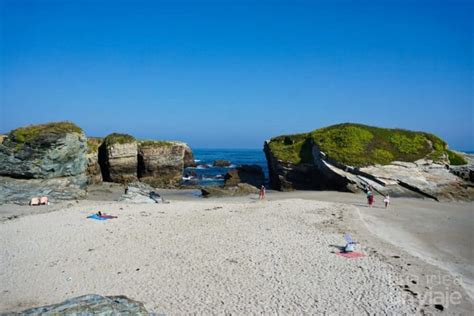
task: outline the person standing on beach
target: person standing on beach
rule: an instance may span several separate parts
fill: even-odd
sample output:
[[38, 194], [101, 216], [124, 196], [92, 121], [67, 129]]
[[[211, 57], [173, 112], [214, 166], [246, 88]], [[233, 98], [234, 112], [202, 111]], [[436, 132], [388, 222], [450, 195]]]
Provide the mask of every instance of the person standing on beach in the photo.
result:
[[372, 207], [374, 202], [374, 196], [373, 191], [369, 190], [367, 193], [367, 198], [369, 207]]
[[263, 200], [265, 197], [266, 190], [264, 185], [262, 185], [260, 189], [259, 198], [261, 200]]
[[385, 208], [389, 208], [388, 207], [390, 203], [390, 198], [388, 194], [387, 194], [384, 199]]

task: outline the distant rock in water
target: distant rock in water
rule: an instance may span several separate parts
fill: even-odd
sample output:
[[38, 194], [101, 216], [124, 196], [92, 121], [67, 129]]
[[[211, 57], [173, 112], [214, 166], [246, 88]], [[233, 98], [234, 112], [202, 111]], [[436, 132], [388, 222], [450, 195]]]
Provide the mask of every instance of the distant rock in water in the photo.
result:
[[231, 161], [227, 160], [216, 160], [213, 162], [213, 166], [216, 167], [229, 167], [231, 165]]
[[257, 165], [243, 165], [239, 166], [235, 169], [228, 171], [224, 178], [226, 187], [235, 186], [240, 183], [246, 183], [259, 188], [262, 184], [263, 185], [265, 180], [264, 173], [261, 167]]
[[194, 159], [189, 147], [184, 143], [180, 142], [162, 141], [140, 141], [138, 147], [138, 176], [140, 180], [155, 187], [166, 188], [173, 188], [178, 186], [182, 179], [186, 159], [190, 160], [190, 154], [194, 163]]
[[12, 130], [0, 145], [0, 203], [13, 203], [26, 204], [32, 197], [46, 195], [51, 200], [75, 199], [86, 195], [85, 188], [87, 184], [86, 168], [87, 164], [86, 152], [87, 148], [86, 138], [82, 130], [71, 122], [55, 122], [46, 124], [26, 126]]
[[[17, 314], [24, 315], [38, 315], [42, 314], [55, 315], [138, 315], [148, 315], [148, 312], [145, 308], [143, 303], [130, 299], [125, 296], [103, 296], [92, 294], [66, 300], [62, 303], [39, 307], [28, 309]], [[18, 313], [10, 313], [14, 315]]]
[[437, 200], [444, 199], [461, 199], [470, 200], [474, 198], [474, 189], [472, 184], [450, 172], [454, 165], [470, 165], [464, 156], [449, 150], [447, 145], [444, 141], [432, 134], [398, 129], [388, 129], [347, 123], [314, 130], [310, 133], [280, 136], [265, 142], [264, 148], [269, 169], [270, 185], [275, 190], [331, 190], [355, 192], [371, 185], [378, 193], [399, 196], [430, 197]]
[[103, 177], [105, 181], [124, 183], [132, 182], [137, 180], [137, 166], [138, 162], [137, 157], [137, 148], [138, 144], [134, 137], [126, 134], [113, 133], [105, 137], [103, 144], [99, 147], [99, 156]]

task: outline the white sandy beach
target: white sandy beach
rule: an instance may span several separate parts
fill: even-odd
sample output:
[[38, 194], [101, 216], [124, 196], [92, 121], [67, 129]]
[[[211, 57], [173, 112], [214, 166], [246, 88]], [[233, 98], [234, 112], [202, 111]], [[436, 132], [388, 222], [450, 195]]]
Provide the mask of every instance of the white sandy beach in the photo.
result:
[[[0, 222], [1, 259], [0, 264], [0, 311], [19, 311], [26, 308], [60, 302], [68, 298], [93, 293], [104, 295], [124, 295], [144, 303], [149, 312], [172, 314], [193, 313], [217, 314], [228, 313], [240, 314], [259, 313], [397, 314], [438, 313], [430, 296], [441, 292], [446, 300], [440, 302], [445, 312], [467, 314], [472, 310], [472, 301], [453, 276], [447, 272], [374, 235], [366, 226], [367, 211], [353, 205], [300, 199], [297, 193], [269, 194], [267, 201], [259, 201], [254, 197], [227, 199], [198, 199], [189, 197], [183, 201], [172, 199], [170, 204], [132, 205], [107, 201], [78, 201], [49, 207], [49, 212], [18, 217]], [[347, 259], [335, 254], [344, 243], [342, 236], [347, 230], [361, 243], [359, 249], [366, 256], [358, 259]], [[98, 210], [117, 215], [117, 219], [98, 221], [86, 219], [87, 215]], [[452, 305], [452, 293], [458, 293], [461, 298]], [[6, 214], [8, 206], [3, 205], [0, 209]]]

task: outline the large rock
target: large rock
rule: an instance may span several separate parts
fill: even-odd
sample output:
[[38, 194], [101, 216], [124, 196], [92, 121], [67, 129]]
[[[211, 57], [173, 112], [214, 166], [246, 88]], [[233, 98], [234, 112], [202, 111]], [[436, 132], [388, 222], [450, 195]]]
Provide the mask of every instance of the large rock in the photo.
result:
[[97, 184], [102, 183], [103, 179], [101, 170], [99, 162], [99, 148], [103, 142], [103, 138], [92, 137], [88, 137], [87, 140], [88, 149], [87, 150], [87, 167], [86, 172], [88, 179], [88, 184]]
[[113, 133], [105, 137], [103, 144], [99, 148], [99, 161], [102, 171], [103, 176], [105, 181], [120, 183], [128, 183], [137, 180], [137, 168], [138, 164], [137, 153], [137, 142], [134, 137], [124, 134]]
[[184, 160], [186, 151], [189, 147], [185, 144], [180, 142], [156, 141], [143, 141], [139, 143], [138, 152], [138, 175], [140, 180], [155, 187], [168, 188], [178, 187], [182, 179], [184, 168]]
[[226, 160], [218, 159], [220, 160], [216, 160], [213, 162], [213, 166], [218, 167], [229, 167], [231, 165], [231, 161], [227, 160]]
[[226, 197], [243, 196], [251, 194], [259, 194], [259, 189], [249, 184], [244, 183], [240, 183], [235, 186], [226, 187], [216, 186], [201, 187], [201, 193], [203, 197]]
[[431, 134], [394, 129], [385, 129], [355, 124], [342, 124], [317, 130], [307, 134], [290, 135], [277, 137], [265, 142], [264, 148], [269, 169], [270, 187], [279, 190], [331, 190], [356, 192], [370, 185], [381, 194], [390, 194], [395, 196], [428, 197], [438, 200], [445, 199], [457, 199], [470, 200], [474, 199], [473, 184], [453, 174], [451, 164], [466, 164], [467, 160], [459, 154], [448, 150], [445, 142]]
[[87, 165], [86, 152], [87, 149], [86, 138], [82, 130], [71, 122], [57, 122], [48, 124], [34, 125], [18, 128], [10, 132], [9, 136], [0, 145], [0, 175], [12, 177], [29, 179], [33, 178], [42, 179], [80, 175], [84, 173]]
[[136, 181], [128, 184], [124, 194], [119, 198], [119, 201], [138, 204], [146, 204], [163, 203], [164, 201], [159, 194], [155, 192], [153, 188], [145, 183], [140, 182]]
[[[62, 303], [39, 307], [28, 309], [17, 314], [22, 315], [41, 315], [45, 314], [50, 315], [121, 315], [149, 315], [148, 311], [145, 308], [143, 303], [130, 299], [125, 296], [103, 296], [92, 294], [66, 300]], [[10, 313], [14, 315], [18, 313]]]
[[12, 203], [27, 204], [32, 197], [39, 196], [48, 196], [51, 201], [83, 198], [86, 194], [85, 188], [87, 183], [86, 170], [87, 161], [86, 154], [87, 145], [85, 136], [82, 130], [71, 122], [57, 122], [47, 124], [33, 125], [16, 129], [10, 132], [8, 136], [0, 145], [0, 203]]
[[264, 184], [264, 173], [261, 167], [257, 165], [243, 165], [239, 166], [235, 169], [228, 171], [224, 178], [226, 187], [235, 186], [240, 183], [246, 183], [259, 188], [260, 186]]

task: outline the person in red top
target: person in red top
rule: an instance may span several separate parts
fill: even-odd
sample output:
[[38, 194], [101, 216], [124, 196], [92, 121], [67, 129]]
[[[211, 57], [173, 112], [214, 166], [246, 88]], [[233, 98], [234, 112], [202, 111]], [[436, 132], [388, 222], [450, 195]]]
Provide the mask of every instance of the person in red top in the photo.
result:
[[266, 190], [264, 185], [262, 185], [260, 189], [259, 198], [261, 200], [263, 200], [265, 197]]

